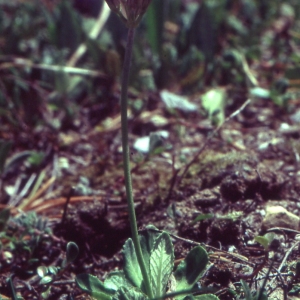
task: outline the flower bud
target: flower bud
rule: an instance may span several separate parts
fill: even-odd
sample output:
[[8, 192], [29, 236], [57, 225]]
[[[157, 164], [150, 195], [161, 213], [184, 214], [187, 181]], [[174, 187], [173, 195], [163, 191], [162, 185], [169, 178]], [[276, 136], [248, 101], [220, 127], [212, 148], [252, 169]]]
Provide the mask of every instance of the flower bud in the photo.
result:
[[127, 26], [127, 27], [132, 28], [136, 27], [139, 23], [142, 17], [146, 11], [151, 1], [152, 0], [105, 0], [112, 11], [116, 13], [123, 20]]

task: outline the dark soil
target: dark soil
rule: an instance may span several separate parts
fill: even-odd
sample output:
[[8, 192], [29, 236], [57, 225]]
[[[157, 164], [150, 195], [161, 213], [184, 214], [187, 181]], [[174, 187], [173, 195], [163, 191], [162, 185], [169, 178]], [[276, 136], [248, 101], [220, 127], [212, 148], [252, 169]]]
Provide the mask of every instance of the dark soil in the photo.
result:
[[[251, 98], [247, 106], [243, 107], [248, 99], [248, 86], [228, 83], [224, 77], [225, 87], [229, 99], [224, 112], [227, 119], [217, 128], [202, 109], [189, 113], [170, 109], [165, 106], [158, 91], [146, 92], [129, 91], [130, 112], [129, 123], [133, 189], [139, 230], [150, 224], [170, 233], [174, 244], [176, 261], [182, 260], [191, 248], [200, 243], [209, 253], [210, 264], [201, 281], [202, 285], [207, 287], [222, 300], [235, 298], [234, 293], [240, 294], [238, 282], [243, 278], [255, 291], [263, 286], [267, 273], [270, 279], [266, 287], [271, 299], [287, 299], [287, 293], [300, 282], [295, 270], [299, 255], [298, 236], [300, 229], [276, 228], [274, 239], [267, 250], [254, 238], [267, 232], [262, 225], [267, 205], [281, 205], [296, 216], [300, 215], [299, 199], [300, 195], [300, 127], [299, 118], [300, 108], [299, 87], [288, 87], [293, 96], [288, 105], [277, 105], [270, 99]], [[74, 120], [70, 120], [57, 131], [47, 125], [15, 127], [1, 119], [0, 140], [14, 140], [9, 159], [9, 168], [1, 175], [1, 208], [10, 208], [12, 217], [5, 228], [5, 235], [1, 236], [0, 269], [0, 296], [12, 297], [7, 280], [11, 275], [16, 291], [25, 299], [42, 299], [41, 294], [47, 287], [41, 283], [36, 271], [39, 266], [60, 266], [65, 256], [67, 242], [74, 241], [79, 247], [79, 257], [61, 273], [52, 284], [48, 299], [89, 299], [74, 283], [75, 275], [81, 273], [90, 273], [103, 280], [110, 271], [122, 268], [122, 245], [130, 236], [130, 226], [128, 217], [122, 165], [120, 111], [118, 101], [120, 94], [118, 80], [112, 80], [111, 86], [106, 87], [106, 83], [99, 83], [109, 96], [100, 104], [91, 103], [84, 98]], [[166, 130], [170, 135], [163, 140], [161, 152], [151, 155], [141, 153], [134, 148], [134, 142], [139, 138], [159, 130]], [[267, 78], [281, 76], [280, 69], [269, 69], [259, 61], [252, 66], [262, 86], [270, 84]], [[28, 162], [29, 150], [41, 151], [44, 155], [42, 161], [36, 164]], [[133, 108], [137, 99], [145, 102], [143, 111], [135, 112]], [[32, 175], [36, 184], [41, 179], [37, 187], [24, 191]], [[189, 101], [201, 106], [198, 92], [189, 97]], [[29, 216], [32, 211], [36, 212], [36, 219], [30, 223]], [[287, 260], [282, 269], [278, 269], [286, 256]], [[200, 215], [202, 220], [194, 221]]]
[[[204, 143], [208, 143], [206, 148], [191, 166], [183, 179], [167, 159], [172, 153], [168, 150], [134, 166], [133, 179], [138, 223], [140, 228], [151, 224], [185, 240], [174, 238], [175, 253], [177, 259], [183, 258], [195, 243], [202, 243], [211, 253], [211, 266], [203, 283], [208, 286], [223, 289], [242, 278], [249, 280], [259, 277], [267, 271], [270, 261], [265, 259], [265, 252], [262, 246], [254, 242], [254, 237], [264, 233], [261, 226], [266, 203], [270, 201], [283, 206], [299, 216], [299, 207], [298, 203], [299, 191], [298, 164], [295, 156], [299, 141], [298, 134], [287, 134], [279, 129], [281, 123], [292, 123], [289, 118], [290, 114], [266, 101], [254, 101], [235, 118], [226, 122], [216, 135], [207, 142], [208, 132], [204, 132], [186, 124], [184, 136], [177, 137], [174, 131], [176, 124], [167, 126], [171, 134], [170, 140], [176, 160], [182, 148], [191, 148], [187, 156], [190, 161]], [[38, 284], [38, 279], [30, 275], [39, 264], [58, 265], [64, 256], [66, 241], [75, 241], [79, 247], [80, 254], [77, 260], [65, 271], [52, 290], [50, 299], [64, 299], [63, 295], [71, 294], [75, 296], [81, 294], [73, 284], [65, 283], [79, 273], [88, 272], [102, 278], [111, 270], [122, 267], [122, 257], [120, 253], [124, 241], [131, 236], [124, 193], [124, 184], [118, 148], [120, 135], [118, 129], [113, 132], [96, 134], [88, 140], [79, 135], [73, 143], [56, 152], [58, 156], [68, 157], [79, 154], [87, 161], [86, 167], [82, 168], [75, 164], [76, 175], [70, 175], [64, 170], [63, 180], [57, 186], [59, 190], [66, 189], [71, 185], [67, 182], [77, 181], [82, 173], [90, 180], [89, 186], [91, 195], [95, 195], [94, 200], [83, 196], [81, 201], [76, 202], [76, 191], [70, 194], [70, 203], [67, 208], [65, 218], [61, 218], [67, 196], [57, 204], [50, 198], [48, 207], [43, 208], [44, 202], [33, 201], [26, 209], [34, 208], [49, 220], [54, 236], [48, 239], [47, 247], [41, 245], [36, 250], [35, 257], [48, 257], [29, 268], [21, 261], [14, 260], [13, 270], [8, 264], [2, 280], [2, 294], [8, 293], [4, 279], [13, 271], [16, 287], [26, 299], [35, 299], [43, 287]], [[288, 250], [295, 242], [295, 234], [283, 230], [277, 232], [272, 248], [274, 267], [278, 267]], [[199, 214], [213, 214], [211, 218], [193, 223], [192, 222]], [[248, 120], [249, 110], [257, 112], [257, 121], [253, 120], [251, 125]], [[230, 299], [229, 293], [225, 291], [220, 295], [220, 299]], [[296, 259], [297, 249], [289, 257], [290, 263]], [[193, 116], [193, 121], [198, 123], [202, 120], [200, 116]], [[267, 116], [259, 123], [259, 118], [265, 111]], [[235, 136], [228, 143], [228, 134]], [[300, 104], [294, 106], [294, 111], [300, 108]], [[87, 151], [83, 145], [91, 145]], [[237, 150], [236, 143], [243, 146]], [[175, 183], [171, 191], [171, 184], [175, 179]], [[284, 279], [287, 288], [289, 280]], [[70, 137], [75, 133], [69, 132]]]

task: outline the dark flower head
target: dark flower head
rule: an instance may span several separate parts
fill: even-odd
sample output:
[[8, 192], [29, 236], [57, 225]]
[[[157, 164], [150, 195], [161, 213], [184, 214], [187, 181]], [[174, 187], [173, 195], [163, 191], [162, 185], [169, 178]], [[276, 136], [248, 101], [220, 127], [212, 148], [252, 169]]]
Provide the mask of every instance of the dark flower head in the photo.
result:
[[127, 27], [132, 28], [136, 27], [139, 23], [142, 17], [146, 11], [151, 1], [152, 0], [105, 0], [112, 11], [119, 15], [120, 18], [124, 21], [127, 26]]

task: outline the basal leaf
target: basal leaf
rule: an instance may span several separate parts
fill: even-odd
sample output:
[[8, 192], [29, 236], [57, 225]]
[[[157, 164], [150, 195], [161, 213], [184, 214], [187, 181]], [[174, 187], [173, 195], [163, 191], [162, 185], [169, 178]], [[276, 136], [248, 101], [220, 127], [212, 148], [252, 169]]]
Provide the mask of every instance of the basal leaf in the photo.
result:
[[148, 297], [140, 291], [134, 288], [133, 287], [129, 288], [123, 286], [118, 290], [116, 294], [113, 298], [113, 300], [144, 300], [148, 299]]
[[159, 236], [156, 240], [150, 257], [150, 277], [152, 289], [154, 297], [158, 297], [163, 295], [166, 291], [167, 284], [173, 268], [174, 260], [174, 255], [173, 246], [170, 237], [167, 233], [163, 232]]
[[121, 287], [124, 286], [130, 288], [132, 287], [131, 283], [127, 280], [123, 271], [117, 271], [109, 273], [104, 282], [104, 286], [107, 288], [112, 289], [116, 291]]
[[90, 295], [97, 300], [111, 300], [113, 295], [115, 294], [115, 291], [111, 289], [105, 287], [103, 283], [95, 276], [88, 274], [80, 274], [76, 276], [75, 281], [79, 288]]
[[137, 258], [133, 242], [131, 238], [129, 238], [125, 243], [123, 248], [124, 262], [124, 272], [126, 277], [133, 286], [142, 289], [143, 281], [142, 273], [141, 272]]
[[[206, 250], [200, 246], [197, 246], [190, 251], [184, 260], [178, 266], [174, 274], [177, 284], [176, 291], [179, 291], [189, 289], [193, 287], [200, 277], [206, 266], [208, 262], [208, 256]], [[175, 299], [182, 299], [185, 297], [179, 297]]]
[[146, 225], [146, 230], [142, 231], [139, 236], [140, 238], [140, 242], [144, 259], [148, 273], [150, 272], [149, 267], [150, 261], [150, 257], [152, 250], [154, 246], [155, 241], [160, 234], [160, 232], [158, 232], [156, 227], [152, 225], [148, 225], [147, 227]]

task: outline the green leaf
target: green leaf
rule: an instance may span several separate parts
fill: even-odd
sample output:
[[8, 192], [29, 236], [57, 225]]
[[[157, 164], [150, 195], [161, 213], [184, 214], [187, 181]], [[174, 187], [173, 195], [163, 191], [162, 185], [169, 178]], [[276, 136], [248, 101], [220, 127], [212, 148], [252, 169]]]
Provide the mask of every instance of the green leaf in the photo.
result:
[[48, 269], [48, 273], [51, 274], [56, 275], [60, 272], [61, 268], [59, 267], [53, 266], [49, 266]]
[[250, 289], [248, 285], [244, 280], [240, 280], [241, 285], [244, 291], [245, 296], [245, 300], [252, 300], [252, 297]]
[[31, 155], [29, 156], [27, 160], [31, 165], [35, 166], [39, 166], [43, 161], [45, 157], [45, 153], [43, 152], [32, 151]]
[[120, 287], [124, 286], [129, 288], [132, 287], [132, 286], [126, 278], [124, 272], [122, 271], [117, 271], [109, 273], [104, 282], [104, 286], [107, 288], [117, 291]]
[[165, 294], [169, 278], [171, 274], [173, 268], [174, 262], [174, 252], [172, 242], [170, 236], [166, 232], [162, 232], [156, 240], [152, 251], [150, 257], [150, 277], [153, 294], [154, 297], [159, 297]]
[[45, 276], [41, 279], [39, 283], [42, 284], [48, 284], [52, 282], [53, 281], [53, 277], [48, 275], [46, 276]]
[[148, 225], [147, 227], [146, 225], [146, 230], [142, 231], [139, 236], [143, 255], [147, 270], [148, 274], [150, 271], [149, 267], [150, 265], [150, 256], [155, 243], [155, 241], [160, 234], [161, 234], [156, 227], [152, 225]]
[[47, 275], [48, 271], [48, 268], [45, 266], [40, 266], [37, 268], [37, 272], [38, 276], [42, 278]]
[[268, 233], [263, 236], [257, 236], [253, 239], [257, 242], [263, 246], [266, 251], [269, 247], [269, 246], [273, 240], [275, 236], [276, 235], [272, 232], [271, 232], [269, 233]]
[[244, 291], [244, 299], [247, 300], [268, 300], [268, 297], [265, 292], [255, 291], [257, 292], [252, 293], [247, 283], [243, 280], [240, 281], [242, 287]]
[[261, 293], [261, 294], [258, 292], [257, 292], [254, 298], [254, 300], [269, 300], [269, 299], [266, 293], [264, 292]]
[[45, 291], [41, 293], [42, 298], [44, 299], [48, 299], [51, 293], [51, 286], [48, 286], [48, 287]]
[[213, 124], [218, 125], [219, 125], [224, 121], [225, 117], [225, 108], [226, 96], [226, 92], [225, 90], [220, 88], [215, 88], [217, 89], [212, 89], [205, 93], [202, 97], [202, 105], [208, 114], [210, 120], [211, 120]]
[[[192, 288], [201, 276], [202, 272], [204, 271], [206, 266], [208, 262], [208, 256], [206, 250], [200, 246], [197, 246], [190, 251], [184, 260], [178, 266], [174, 274], [177, 284], [176, 291], [186, 290]], [[176, 299], [183, 299], [183, 297], [179, 297]]]
[[3, 209], [0, 213], [0, 232], [3, 231], [10, 217], [10, 209], [7, 208]]
[[134, 288], [128, 288], [123, 286], [119, 288], [116, 294], [113, 298], [113, 300], [145, 300], [149, 298], [144, 294], [138, 290]]
[[113, 295], [115, 294], [115, 291], [111, 289], [105, 287], [103, 283], [95, 276], [88, 274], [80, 274], [76, 276], [75, 281], [79, 288], [93, 297], [97, 300], [111, 300]]
[[148, 40], [153, 52], [155, 53], [159, 53], [162, 42], [163, 25], [165, 24], [165, 18], [166, 4], [168, 4], [164, 1], [158, 0], [153, 0], [149, 6], [149, 7], [145, 16], [147, 28], [147, 40]]
[[208, 219], [212, 219], [214, 216], [214, 214], [210, 213], [206, 214], [201, 214], [196, 217], [191, 223], [191, 225], [193, 225], [199, 221], [207, 220]]
[[[135, 251], [134, 245], [132, 240], [128, 239], [125, 243], [123, 248], [124, 262], [124, 272], [125, 276], [132, 285], [144, 291], [143, 280], [142, 274], [140, 269]], [[155, 243], [156, 238], [160, 235], [160, 232], [157, 232], [157, 228], [151, 225], [146, 227], [146, 230], [141, 231], [140, 236], [139, 234], [140, 243], [145, 264], [148, 274], [150, 271], [149, 267], [150, 265], [150, 256]]]
[[76, 243], [72, 242], [70, 242], [67, 244], [66, 255], [66, 263], [68, 264], [73, 262], [77, 257], [79, 253], [79, 249]]
[[217, 215], [216, 218], [220, 219], [233, 221], [233, 222], [238, 220], [243, 216], [243, 212], [239, 211], [236, 211], [232, 212], [222, 216]]
[[131, 238], [129, 238], [125, 243], [123, 248], [124, 260], [124, 272], [126, 277], [133, 286], [142, 289], [143, 283], [143, 277], [140, 269], [135, 250], [133, 242]]

